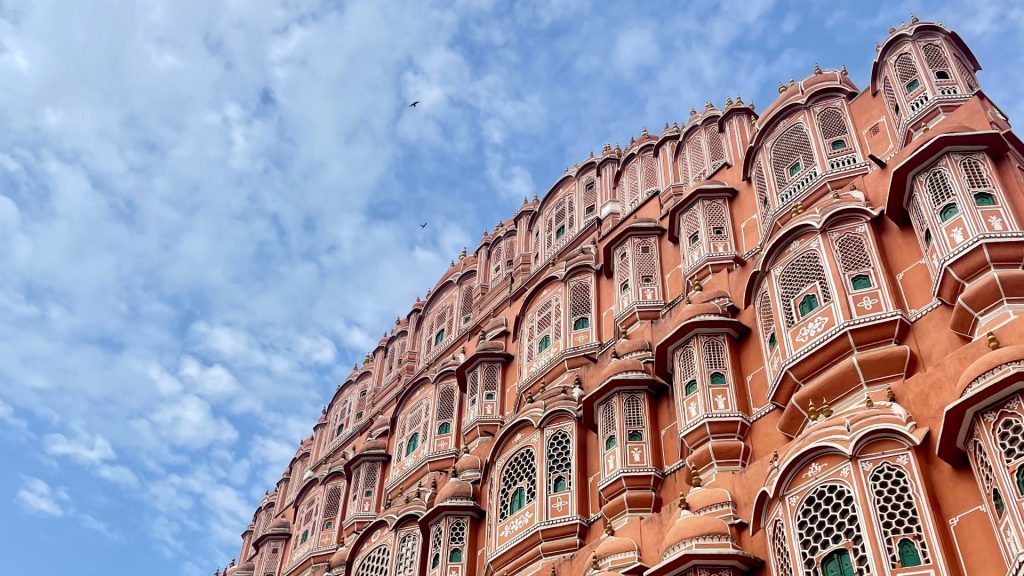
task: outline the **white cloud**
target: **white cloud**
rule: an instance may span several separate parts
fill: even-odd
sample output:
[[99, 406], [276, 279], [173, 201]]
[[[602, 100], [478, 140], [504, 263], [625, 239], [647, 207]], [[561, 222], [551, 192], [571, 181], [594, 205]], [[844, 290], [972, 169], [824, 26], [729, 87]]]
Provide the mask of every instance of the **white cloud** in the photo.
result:
[[159, 429], [159, 435], [178, 445], [194, 448], [204, 448], [212, 444], [229, 444], [234, 442], [238, 435], [237, 431], [227, 420], [216, 417], [208, 403], [196, 396], [186, 394], [171, 402], [156, 408], [151, 417], [151, 423]]
[[85, 433], [79, 433], [73, 440], [59, 433], [53, 433], [43, 436], [44, 451], [49, 455], [59, 457], [67, 457], [80, 463], [89, 464], [98, 464], [104, 461], [115, 459], [115, 452], [107, 439], [99, 435], [91, 436]]
[[27, 476], [22, 476], [22, 486], [16, 494], [15, 500], [28, 512], [45, 516], [56, 517], [64, 516], [65, 512], [63, 505], [69, 502], [70, 498], [63, 488], [52, 488], [44, 481], [38, 478]]
[[181, 360], [179, 375], [182, 379], [191, 384], [191, 390], [205, 398], [215, 400], [221, 400], [232, 396], [240, 391], [239, 384], [230, 371], [218, 364], [204, 366], [192, 356], [184, 355]]

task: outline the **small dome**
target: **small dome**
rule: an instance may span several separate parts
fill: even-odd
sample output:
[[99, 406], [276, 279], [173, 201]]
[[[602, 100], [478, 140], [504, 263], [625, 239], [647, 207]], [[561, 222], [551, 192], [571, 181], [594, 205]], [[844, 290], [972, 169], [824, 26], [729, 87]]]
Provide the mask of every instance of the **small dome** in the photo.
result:
[[637, 545], [632, 539], [611, 535], [601, 540], [594, 553], [599, 561], [618, 554], [637, 553]]
[[457, 478], [451, 478], [438, 492], [436, 500], [439, 502], [445, 502], [451, 500], [473, 500], [473, 488], [469, 483]]
[[482, 472], [482, 460], [476, 455], [467, 451], [460, 457], [455, 464], [455, 470], [457, 475], [461, 477], [464, 474], [476, 474]]
[[643, 364], [637, 360], [628, 358], [624, 359], [620, 358], [611, 362], [605, 370], [600, 380], [602, 383], [622, 374], [642, 372], [646, 374]]
[[334, 552], [330, 558], [328, 563], [329, 569], [333, 569], [343, 567], [348, 558], [349, 549], [344, 544]]
[[624, 338], [617, 341], [614, 347], [616, 354], [621, 358], [626, 358], [638, 354], [651, 351], [650, 343], [645, 339], [626, 339]]
[[480, 342], [476, 349], [476, 352], [504, 352], [505, 348], [503, 343], [499, 340], [489, 341], [485, 340], [485, 341]]
[[663, 549], [667, 550], [695, 539], [705, 537], [731, 538], [731, 534], [728, 526], [723, 520], [713, 517], [695, 514], [688, 511], [684, 511], [665, 537]]
[[252, 574], [255, 570], [255, 564], [251, 561], [247, 561], [242, 563], [235, 567], [234, 575], [239, 576], [248, 576]]
[[686, 496], [686, 500], [692, 510], [699, 511], [714, 506], [726, 504], [732, 504], [734, 501], [731, 495], [727, 490], [720, 488], [693, 488]]
[[363, 445], [361, 453], [364, 453], [374, 451], [387, 451], [387, 441], [382, 438], [377, 438], [368, 441]]

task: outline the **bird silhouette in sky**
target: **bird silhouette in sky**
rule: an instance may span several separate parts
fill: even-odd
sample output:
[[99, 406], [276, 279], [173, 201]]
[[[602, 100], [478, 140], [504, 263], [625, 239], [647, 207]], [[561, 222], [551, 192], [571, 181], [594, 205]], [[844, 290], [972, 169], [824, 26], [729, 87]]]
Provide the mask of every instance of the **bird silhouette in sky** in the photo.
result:
[[421, 101], [414, 101], [408, 106], [413, 108], [417, 106], [420, 102]]
[[425, 228], [426, 227], [428, 223], [426, 222], [425, 222], [420, 225], [421, 229]]

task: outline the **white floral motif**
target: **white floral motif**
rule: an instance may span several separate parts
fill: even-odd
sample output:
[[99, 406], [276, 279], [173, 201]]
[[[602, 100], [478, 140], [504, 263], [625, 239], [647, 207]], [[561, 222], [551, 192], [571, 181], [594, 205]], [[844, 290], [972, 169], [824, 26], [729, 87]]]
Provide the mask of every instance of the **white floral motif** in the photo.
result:
[[989, 223], [994, 230], [999, 231], [1003, 230], [1003, 223], [1002, 219], [995, 215], [991, 215], [988, 219]]
[[844, 478], [848, 477], [850, 473], [850, 466], [851, 465], [847, 464], [842, 467], [840, 471], [840, 475]]
[[530, 523], [533, 515], [528, 511], [511, 522], [504, 527], [500, 535], [504, 538], [519, 531], [523, 527]]
[[795, 506], [798, 500], [797, 494], [796, 496], [795, 494], [788, 497], [788, 502], [791, 506]]
[[865, 311], [869, 311], [873, 309], [875, 304], [878, 304], [880, 301], [869, 296], [865, 295], [860, 302], [856, 304], [857, 307], [864, 308]]
[[963, 228], [958, 226], [959, 227], [953, 228], [950, 232], [953, 239], [956, 244], [962, 243], [965, 239], [964, 232]]
[[802, 476], [805, 478], [812, 477], [816, 477], [829, 465], [816, 462], [810, 465], [808, 471]]
[[996, 418], [996, 414], [994, 411], [990, 411], [983, 414], [982, 417], [986, 422], [994, 422]]
[[799, 342], [804, 343], [822, 331], [829, 321], [825, 316], [818, 316], [809, 323], [803, 326], [795, 339]]
[[910, 460], [908, 455], [906, 454], [900, 454], [896, 459], [896, 463], [905, 466], [909, 463]]
[[1012, 410], [1017, 410], [1020, 406], [1020, 400], [1017, 396], [1006, 403], [1005, 408]]
[[866, 472], [871, 470], [873, 466], [870, 462], [869, 462], [864, 461], [860, 462], [860, 468], [864, 471]]
[[726, 406], [726, 400], [723, 395], [719, 395], [715, 397], [716, 406], [720, 410], [725, 410]]
[[631, 456], [634, 462], [640, 462], [641, 458], [641, 453], [639, 449], [640, 448], [634, 447], [631, 450]]

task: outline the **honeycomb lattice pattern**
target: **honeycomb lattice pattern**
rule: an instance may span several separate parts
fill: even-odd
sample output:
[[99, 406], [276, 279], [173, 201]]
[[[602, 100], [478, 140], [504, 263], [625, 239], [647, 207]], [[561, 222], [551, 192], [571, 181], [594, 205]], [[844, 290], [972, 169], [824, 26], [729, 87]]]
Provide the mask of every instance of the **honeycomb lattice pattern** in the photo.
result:
[[572, 480], [571, 476], [572, 458], [572, 441], [570, 435], [561, 429], [550, 436], [547, 443], [546, 456], [548, 487], [549, 494], [555, 491], [554, 486], [555, 480], [559, 475], [564, 476], [567, 489], [571, 489]]
[[848, 135], [848, 128], [843, 113], [839, 108], [833, 107], [829, 107], [819, 112], [817, 116], [818, 122], [823, 138], [827, 141]]
[[418, 537], [413, 533], [406, 533], [401, 539], [398, 545], [395, 566], [395, 576], [415, 576], [416, 562], [418, 547]]
[[390, 549], [385, 545], [381, 545], [371, 551], [361, 562], [354, 576], [388, 576], [388, 566], [390, 558]]
[[878, 466], [869, 477], [870, 488], [891, 567], [896, 568], [900, 566], [897, 544], [901, 537], [910, 537], [916, 544], [923, 562], [928, 564], [928, 553], [914, 495], [909, 478], [904, 470], [887, 462]]
[[515, 455], [504, 467], [501, 478], [501, 486], [499, 496], [500, 505], [499, 510], [499, 521], [504, 521], [512, 515], [511, 505], [512, 503], [511, 496], [518, 486], [524, 488], [526, 505], [536, 500], [537, 492], [536, 479], [537, 473], [535, 452], [531, 448], [527, 448]]
[[852, 544], [853, 559], [862, 574], [869, 565], [861, 532], [859, 516], [855, 507], [855, 499], [852, 493], [846, 486], [839, 484], [824, 484], [814, 489], [804, 500], [797, 514], [797, 525], [799, 537], [799, 547], [804, 568], [809, 573], [816, 573], [815, 560], [831, 550], [847, 543]]
[[1010, 465], [1024, 457], [1024, 423], [1020, 418], [1009, 416], [1000, 421], [996, 431], [996, 438], [1004, 457], [1005, 463]]
[[781, 519], [776, 519], [770, 534], [775, 566], [775, 576], [793, 576], [792, 562], [787, 544], [783, 523]]

